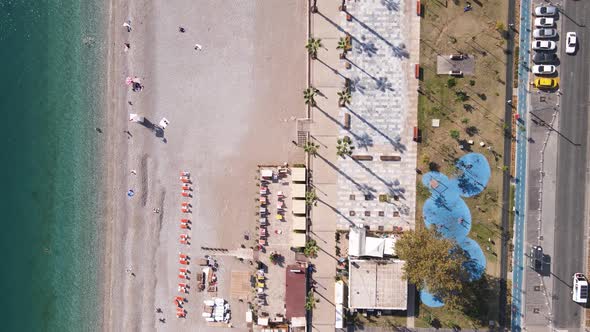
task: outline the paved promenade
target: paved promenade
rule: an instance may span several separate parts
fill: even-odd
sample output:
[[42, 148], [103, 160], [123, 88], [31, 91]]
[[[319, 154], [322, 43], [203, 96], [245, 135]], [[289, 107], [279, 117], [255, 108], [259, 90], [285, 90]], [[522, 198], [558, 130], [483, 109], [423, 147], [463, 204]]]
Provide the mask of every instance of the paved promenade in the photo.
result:
[[[312, 210], [311, 238], [315, 239], [321, 249], [317, 258], [312, 261], [316, 269], [313, 278], [318, 284], [315, 298], [320, 300], [313, 311], [312, 331], [334, 331], [335, 312], [334, 297], [334, 278], [337, 260], [335, 253], [335, 230], [348, 230], [352, 224], [364, 224], [376, 230], [383, 225], [383, 230], [390, 231], [396, 226], [406, 229], [413, 228], [415, 221], [416, 143], [412, 142], [413, 127], [417, 125], [417, 81], [414, 77], [414, 65], [419, 59], [419, 18], [415, 13], [415, 3], [408, 0], [347, 2], [347, 12], [351, 14], [352, 21], [346, 21], [346, 14], [338, 9], [342, 1], [318, 1], [318, 13], [311, 15], [311, 36], [321, 39], [323, 46], [318, 53], [318, 59], [311, 62], [310, 84], [320, 91], [316, 107], [312, 109], [311, 139], [320, 146], [317, 157], [311, 159], [313, 186], [318, 196], [318, 203]], [[336, 141], [345, 136], [350, 137], [355, 148], [353, 155], [373, 156], [373, 161], [354, 161], [351, 157], [343, 158], [336, 155]], [[351, 36], [352, 50], [346, 53], [352, 68], [345, 69], [345, 60], [339, 59], [338, 40], [347, 33]], [[348, 107], [339, 107], [337, 93], [344, 89], [346, 78], [351, 82], [352, 101]], [[379, 202], [379, 194], [391, 195], [391, 203]], [[380, 156], [398, 156], [401, 161], [381, 161]], [[350, 114], [350, 129], [345, 128], [344, 114]], [[413, 327], [413, 319], [407, 322]]]

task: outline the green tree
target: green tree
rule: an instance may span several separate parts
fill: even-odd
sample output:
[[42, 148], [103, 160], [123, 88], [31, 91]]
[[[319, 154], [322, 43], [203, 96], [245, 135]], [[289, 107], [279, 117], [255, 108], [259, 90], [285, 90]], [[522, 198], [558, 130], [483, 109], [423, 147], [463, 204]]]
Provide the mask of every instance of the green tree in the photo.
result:
[[305, 89], [303, 93], [304, 95], [305, 104], [308, 105], [315, 106], [316, 104], [315, 99], [315, 95], [316, 95], [318, 91], [317, 89], [313, 87], [308, 87], [310, 88]]
[[316, 194], [315, 190], [310, 190], [305, 193], [305, 199], [306, 203], [308, 206], [315, 205], [316, 202], [318, 198]]
[[312, 142], [306, 142], [303, 146], [303, 150], [313, 156], [317, 156], [318, 150], [320, 146], [319, 145]]
[[310, 38], [305, 46], [308, 52], [308, 53], [313, 59], [317, 58], [317, 53], [319, 49], [323, 46], [321, 42], [321, 39]]
[[316, 241], [312, 239], [311, 239], [307, 241], [305, 246], [304, 249], [304, 255], [307, 257], [315, 258], [316, 257], [319, 250], [319, 248]]
[[455, 93], [457, 102], [458, 101], [464, 102], [466, 101], [470, 98], [469, 97], [464, 91], [458, 91], [456, 92]]
[[351, 93], [347, 90], [346, 89], [344, 90], [337, 93], [337, 94], [339, 98], [339, 106], [343, 107], [349, 104], [351, 100]]
[[447, 87], [452, 88], [455, 86], [456, 86], [456, 79], [453, 77], [452, 77], [447, 80]]
[[271, 252], [269, 256], [271, 262], [276, 265], [277, 264], [279, 263], [281, 256], [276, 252]]
[[458, 303], [460, 294], [463, 289], [463, 283], [467, 275], [463, 265], [467, 259], [463, 250], [453, 241], [445, 238], [433, 228], [420, 228], [406, 232], [397, 240], [395, 250], [398, 255], [405, 263], [403, 271], [405, 279], [419, 288], [427, 288], [430, 293], [441, 298], [452, 307]]
[[460, 132], [457, 130], [450, 130], [449, 135], [450, 133], [451, 138], [455, 139], [455, 140], [459, 139], [460, 135]]
[[461, 121], [464, 125], [465, 124], [469, 123], [469, 118], [464, 117], [464, 118], [461, 119]]
[[315, 304], [316, 302], [313, 290], [310, 290], [307, 295], [306, 298], [305, 307], [307, 311], [310, 311], [315, 308]]

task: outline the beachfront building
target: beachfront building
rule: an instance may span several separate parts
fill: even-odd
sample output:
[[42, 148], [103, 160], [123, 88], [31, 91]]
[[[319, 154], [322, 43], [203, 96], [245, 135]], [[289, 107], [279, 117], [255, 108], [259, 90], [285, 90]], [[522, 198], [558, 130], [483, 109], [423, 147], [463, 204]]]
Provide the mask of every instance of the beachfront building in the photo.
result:
[[306, 265], [293, 264], [286, 267], [285, 302], [286, 314], [285, 316], [291, 331], [306, 331], [306, 310], [305, 306], [306, 300]]
[[348, 306], [350, 311], [369, 310], [390, 310], [403, 311], [407, 310], [408, 304], [408, 286], [407, 281], [402, 278], [404, 261], [398, 260], [373, 260], [351, 259], [349, 262], [349, 277]]

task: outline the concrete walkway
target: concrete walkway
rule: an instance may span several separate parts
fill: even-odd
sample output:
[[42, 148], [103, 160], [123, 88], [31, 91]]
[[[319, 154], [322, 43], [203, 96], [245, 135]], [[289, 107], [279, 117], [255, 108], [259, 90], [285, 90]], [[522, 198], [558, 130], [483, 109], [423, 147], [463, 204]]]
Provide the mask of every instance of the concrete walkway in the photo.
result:
[[318, 12], [311, 15], [311, 36], [321, 39], [323, 46], [318, 53], [317, 59], [311, 62], [310, 84], [319, 90], [321, 95], [316, 97], [317, 107], [312, 109], [311, 115], [312, 123], [310, 130], [312, 139], [315, 143], [320, 145], [318, 156], [311, 160], [313, 186], [318, 197], [317, 205], [311, 209], [312, 218], [310, 237], [315, 240], [320, 248], [317, 258], [311, 260], [316, 270], [312, 277], [317, 283], [315, 299], [320, 299], [312, 313], [312, 331], [328, 331], [333, 332], [335, 328], [335, 318], [334, 289], [337, 260], [335, 253], [335, 238], [337, 215], [334, 210], [337, 203], [337, 183], [338, 175], [337, 170], [333, 167], [337, 162], [335, 144], [338, 134], [338, 129], [340, 125], [336, 119], [339, 111], [337, 94], [344, 84], [344, 78], [338, 72], [345, 70], [343, 62], [339, 60], [338, 53], [336, 47], [338, 40], [342, 35], [339, 25], [345, 14], [338, 10], [341, 1], [335, 0], [318, 1]]

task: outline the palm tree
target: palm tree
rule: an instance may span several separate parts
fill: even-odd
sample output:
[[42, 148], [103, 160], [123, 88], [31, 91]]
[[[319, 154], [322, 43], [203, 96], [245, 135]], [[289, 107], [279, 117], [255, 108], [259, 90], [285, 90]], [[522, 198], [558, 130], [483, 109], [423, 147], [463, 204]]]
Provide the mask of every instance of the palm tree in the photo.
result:
[[314, 205], [317, 200], [317, 196], [315, 190], [311, 190], [306, 192], [305, 197], [306, 204], [309, 206]]
[[303, 93], [304, 94], [305, 104], [308, 105], [315, 106], [316, 104], [314, 97], [318, 91], [318, 90], [313, 87], [308, 87], [310, 88], [305, 89]]
[[351, 93], [346, 89], [337, 93], [339, 98], [339, 105], [340, 107], [344, 107], [351, 102]]
[[312, 59], [316, 59], [318, 50], [323, 46], [321, 43], [321, 39], [310, 38], [305, 46], [308, 52]]
[[306, 310], [311, 311], [314, 307], [315, 309], [315, 303], [316, 303], [313, 290], [310, 290], [307, 295], [306, 300], [305, 306]]
[[307, 240], [304, 250], [304, 254], [306, 257], [310, 257], [312, 258], [316, 257], [319, 250], [319, 248], [315, 240], [311, 239], [308, 242]]
[[347, 37], [341, 37], [339, 40], [336, 48], [343, 51], [342, 52], [340, 55], [340, 59], [344, 59], [346, 55], [346, 53], [350, 48], [350, 39]]
[[337, 141], [337, 155], [341, 157], [345, 157], [347, 155], [351, 155], [354, 148], [354, 146], [351, 146], [352, 142], [352, 140], [347, 136], [343, 137], [345, 138], [339, 139]]
[[303, 150], [313, 156], [317, 156], [318, 148], [319, 150], [319, 145], [312, 142], [306, 142], [303, 146]]

